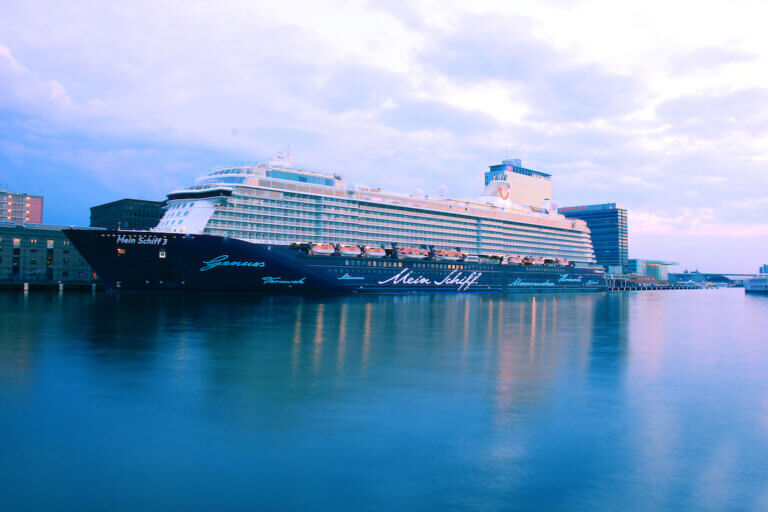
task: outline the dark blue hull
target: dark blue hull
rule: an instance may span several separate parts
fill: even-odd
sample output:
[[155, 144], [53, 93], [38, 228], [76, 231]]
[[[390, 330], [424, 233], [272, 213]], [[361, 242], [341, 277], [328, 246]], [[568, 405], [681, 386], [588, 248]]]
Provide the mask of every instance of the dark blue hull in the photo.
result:
[[391, 258], [373, 258], [311, 255], [294, 247], [247, 242], [218, 236], [153, 233], [137, 231], [102, 231], [69, 229], [65, 233], [109, 289], [139, 291], [210, 291], [276, 293], [313, 293], [494, 292], [521, 290], [554, 290], [599, 291], [608, 288], [603, 275], [590, 269], [552, 266], [507, 265], [477, 262], [414, 261]]

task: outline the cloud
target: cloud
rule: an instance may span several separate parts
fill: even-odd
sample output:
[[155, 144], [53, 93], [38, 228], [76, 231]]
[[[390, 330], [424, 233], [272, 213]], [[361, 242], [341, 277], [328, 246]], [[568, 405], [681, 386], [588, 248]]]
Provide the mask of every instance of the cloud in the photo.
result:
[[753, 61], [757, 58], [757, 54], [734, 48], [716, 47], [707, 47], [703, 48], [698, 48], [688, 52], [674, 56], [671, 60], [671, 65], [674, 73], [682, 74], [699, 72], [703, 71], [710, 72], [727, 65], [737, 63]]
[[[765, 137], [768, 78], [763, 71], [768, 44], [755, 44], [756, 34], [722, 34], [739, 42], [739, 50], [715, 40], [690, 40], [683, 22], [656, 26], [652, 42], [623, 21], [601, 25], [589, 17], [595, 7], [576, 2], [552, 2], [540, 5], [401, 2], [384, 6], [363, 2], [316, 3], [286, 0], [276, 4], [223, 0], [215, 6], [201, 2], [59, 3], [31, 0], [4, 5], [0, 32], [0, 182], [46, 196], [47, 220], [66, 223], [87, 221], [87, 206], [122, 194], [156, 197], [195, 178], [211, 166], [243, 160], [262, 160], [291, 144], [297, 166], [342, 173], [350, 183], [363, 182], [402, 192], [448, 185], [453, 194], [472, 199], [482, 186], [482, 172], [507, 154], [522, 158], [525, 166], [553, 173], [555, 198], [562, 204], [618, 201], [640, 215], [652, 211], [665, 241], [654, 256], [664, 259], [682, 233], [724, 233], [731, 224], [738, 233], [763, 227], [767, 210], [759, 192], [768, 189], [768, 144]], [[650, 221], [630, 230], [631, 244], [652, 238]], [[705, 216], [706, 222], [694, 227], [686, 213]], [[67, 186], [91, 191], [72, 197]]]
[[610, 71], [595, 63], [574, 61], [568, 54], [537, 38], [530, 27], [531, 20], [521, 17], [486, 17], [463, 18], [456, 28], [435, 30], [430, 51], [421, 56], [425, 65], [432, 67], [454, 79], [470, 82], [492, 79], [502, 80], [518, 87], [524, 100], [530, 107], [529, 118], [536, 121], [562, 122], [573, 121], [585, 122], [595, 119], [622, 115], [635, 109], [643, 92], [643, 85], [638, 79]]
[[38, 73], [32, 72], [16, 60], [7, 46], [0, 45], [0, 108], [20, 112], [34, 112], [49, 111], [70, 105], [71, 101], [63, 85], [57, 81], [42, 79]]
[[450, 106], [440, 102], [428, 100], [401, 100], [397, 105], [383, 111], [379, 117], [380, 121], [389, 126], [401, 131], [429, 130], [444, 131], [460, 135], [474, 132], [494, 130], [500, 128], [500, 123], [493, 118], [487, 115]]
[[656, 109], [659, 119], [670, 126], [670, 131], [708, 139], [719, 138], [730, 132], [746, 132], [752, 134], [763, 134], [768, 128], [768, 88], [751, 88], [726, 92], [685, 96], [663, 102]]

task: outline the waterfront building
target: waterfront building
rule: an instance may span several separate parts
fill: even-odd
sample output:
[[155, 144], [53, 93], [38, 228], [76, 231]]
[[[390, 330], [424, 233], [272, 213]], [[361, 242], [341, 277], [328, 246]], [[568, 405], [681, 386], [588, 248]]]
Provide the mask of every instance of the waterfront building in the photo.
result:
[[91, 207], [90, 226], [111, 229], [122, 229], [147, 230], [156, 226], [163, 215], [163, 201], [154, 201], [127, 198]]
[[42, 223], [43, 217], [43, 197], [22, 193], [17, 193], [0, 190], [0, 220], [19, 224], [26, 223]]
[[760, 267], [759, 272], [759, 274], [768, 274], [768, 264], [764, 264]]
[[679, 263], [656, 260], [636, 259], [628, 259], [626, 274], [640, 276], [647, 276], [652, 277], [659, 281], [669, 281], [668, 267]]
[[551, 175], [546, 173], [529, 169], [522, 167], [521, 159], [508, 159], [499, 164], [491, 165], [485, 175], [485, 186], [489, 185], [491, 181], [506, 181], [509, 185], [508, 193], [510, 202], [542, 208], [552, 197], [552, 190]]
[[619, 274], [627, 271], [628, 257], [628, 234], [627, 211], [614, 203], [599, 204], [565, 207], [558, 209], [559, 213], [569, 218], [576, 218], [586, 221], [591, 233], [595, 254], [598, 264], [603, 265], [609, 272]]
[[63, 233], [64, 226], [36, 224], [18, 224], [0, 220], [0, 281], [47, 282], [67, 281], [92, 282], [95, 278], [93, 272], [82, 256]]

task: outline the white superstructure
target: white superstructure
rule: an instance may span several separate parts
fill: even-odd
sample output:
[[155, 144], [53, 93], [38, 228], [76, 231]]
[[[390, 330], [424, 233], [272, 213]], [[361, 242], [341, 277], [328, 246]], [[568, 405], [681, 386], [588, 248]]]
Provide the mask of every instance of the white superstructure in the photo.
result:
[[169, 194], [165, 214], [153, 231], [196, 234], [203, 233], [273, 244], [288, 244], [296, 242], [359, 245], [364, 246], [432, 246], [436, 249], [460, 249], [469, 254], [493, 254], [566, 259], [573, 261], [594, 264], [595, 258], [589, 231], [584, 221], [568, 218], [546, 209], [511, 203], [507, 181], [490, 180], [478, 202], [443, 198], [432, 199], [423, 195], [400, 195], [362, 186], [347, 187], [340, 176], [295, 169], [280, 163], [241, 165], [215, 169], [197, 180], [193, 186]]

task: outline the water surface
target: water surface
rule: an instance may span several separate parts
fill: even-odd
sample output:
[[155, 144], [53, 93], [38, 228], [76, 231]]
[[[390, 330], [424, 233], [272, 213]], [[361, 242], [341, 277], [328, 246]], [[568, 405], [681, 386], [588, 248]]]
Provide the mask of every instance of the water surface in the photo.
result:
[[622, 293], [279, 298], [215, 295], [211, 296], [0, 293], [0, 510], [166, 510], [170, 509], [333, 510], [625, 510], [629, 509], [768, 510], [768, 299], [735, 289]]

